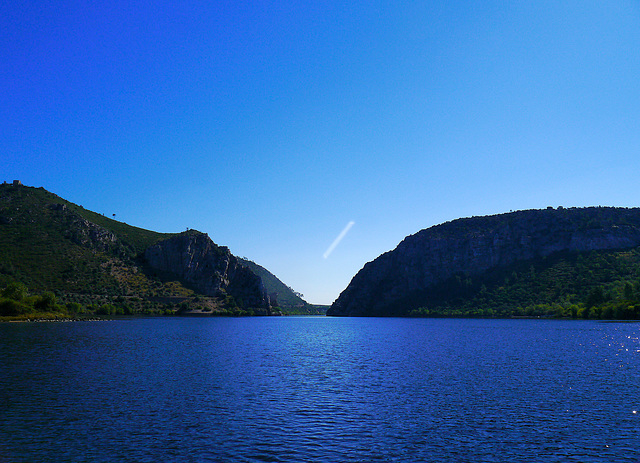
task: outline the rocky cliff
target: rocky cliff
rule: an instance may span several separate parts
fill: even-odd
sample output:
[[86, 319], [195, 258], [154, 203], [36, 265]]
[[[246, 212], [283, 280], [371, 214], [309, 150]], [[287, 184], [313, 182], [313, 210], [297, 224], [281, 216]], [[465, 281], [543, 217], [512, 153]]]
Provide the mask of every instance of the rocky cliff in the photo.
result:
[[217, 246], [206, 234], [194, 231], [189, 231], [161, 241], [150, 247], [145, 252], [145, 259], [153, 269], [174, 275], [188, 284], [201, 294], [218, 297], [232, 296], [239, 305], [248, 308], [260, 309], [269, 314], [270, 310], [269, 298], [260, 278], [248, 268], [240, 264], [237, 258], [225, 247]]
[[429, 289], [455, 275], [478, 275], [489, 270], [521, 261], [549, 256], [562, 251], [579, 252], [598, 250], [629, 249], [640, 245], [640, 209], [597, 207], [522, 211], [492, 216], [461, 219], [428, 228], [406, 238], [393, 250], [368, 263], [358, 272], [327, 313], [328, 315], [375, 316], [404, 315], [429, 299]]

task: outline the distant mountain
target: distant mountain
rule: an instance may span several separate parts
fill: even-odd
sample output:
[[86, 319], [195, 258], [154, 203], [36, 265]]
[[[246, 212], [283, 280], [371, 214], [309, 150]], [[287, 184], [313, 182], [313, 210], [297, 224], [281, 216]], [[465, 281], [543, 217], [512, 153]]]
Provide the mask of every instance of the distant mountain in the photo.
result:
[[60, 310], [71, 306], [75, 311], [111, 313], [146, 313], [273, 314], [281, 311], [270, 302], [268, 294], [276, 282], [275, 278], [266, 285], [260, 276], [225, 247], [216, 245], [206, 234], [192, 230], [177, 234], [163, 234], [128, 225], [87, 210], [43, 189], [3, 183], [0, 187], [0, 293], [7, 285], [19, 283], [33, 293], [53, 292]]
[[292, 314], [302, 314], [306, 315], [315, 314], [324, 314], [326, 311], [326, 307], [312, 305], [303, 300], [301, 294], [297, 293], [291, 288], [286, 285], [274, 275], [265, 268], [246, 258], [239, 258], [241, 264], [249, 268], [256, 274], [260, 276], [269, 294], [271, 303], [277, 306], [287, 313]]
[[460, 219], [425, 229], [404, 239], [397, 247], [365, 265], [355, 276], [328, 311], [327, 315], [368, 316], [502, 316], [522, 315], [584, 316], [590, 318], [637, 318], [640, 314], [640, 209], [594, 207], [522, 211], [492, 216]]

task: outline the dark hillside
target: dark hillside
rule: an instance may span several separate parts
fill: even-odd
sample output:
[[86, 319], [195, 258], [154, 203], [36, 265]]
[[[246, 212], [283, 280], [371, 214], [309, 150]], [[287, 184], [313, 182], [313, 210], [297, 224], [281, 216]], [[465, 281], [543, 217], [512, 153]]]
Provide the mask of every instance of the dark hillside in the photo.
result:
[[[585, 301], [590, 291], [608, 291], [610, 299], [629, 283], [633, 289], [638, 281], [638, 254], [636, 249], [640, 244], [640, 208], [588, 208], [554, 209], [523, 211], [492, 216], [461, 219], [428, 228], [406, 238], [392, 251], [386, 253], [364, 266], [327, 312], [331, 315], [392, 316], [453, 314], [460, 315], [481, 314], [480, 310], [504, 315], [530, 311], [531, 307], [552, 304], [570, 305]], [[634, 303], [631, 292], [627, 290], [627, 302]]]
[[306, 315], [317, 314], [324, 314], [325, 310], [321, 307], [314, 306], [303, 300], [301, 295], [286, 285], [274, 275], [265, 268], [246, 258], [240, 258], [241, 263], [249, 268], [255, 273], [260, 276], [271, 298], [271, 303], [278, 307], [288, 314], [302, 314]]
[[[0, 187], [0, 294], [25, 294], [24, 288], [34, 295], [48, 292], [55, 297], [56, 310], [95, 313], [169, 313], [234, 314], [271, 313], [268, 297], [259, 276], [241, 266], [227, 248], [215, 245], [207, 235], [194, 231], [178, 234], [163, 234], [131, 226], [85, 209], [43, 189], [3, 183]], [[4, 315], [14, 315], [18, 312], [29, 312], [29, 304], [25, 302], [21, 309], [12, 302]], [[21, 289], [16, 293], [16, 283]], [[5, 302], [0, 296], [0, 306]], [[187, 267], [198, 271], [188, 271]]]

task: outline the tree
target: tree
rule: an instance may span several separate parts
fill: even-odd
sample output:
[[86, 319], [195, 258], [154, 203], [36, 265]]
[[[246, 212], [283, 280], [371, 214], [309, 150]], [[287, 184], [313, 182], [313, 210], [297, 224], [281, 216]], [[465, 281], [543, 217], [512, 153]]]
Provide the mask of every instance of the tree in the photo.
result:
[[11, 299], [2, 299], [0, 302], [0, 316], [13, 316], [21, 314], [30, 310], [28, 307], [15, 300]]
[[628, 282], [626, 282], [624, 288], [623, 295], [624, 293], [624, 299], [627, 300], [633, 300], [634, 298], [634, 293], [633, 286]]
[[66, 304], [67, 311], [72, 314], [76, 314], [81, 312], [82, 311], [82, 307], [79, 303], [75, 302], [71, 302]]
[[602, 286], [599, 286], [592, 289], [589, 293], [586, 300], [586, 307], [589, 308], [593, 307], [593, 306], [601, 304], [605, 302], [604, 290]]
[[25, 298], [27, 294], [27, 290], [26, 286], [16, 282], [12, 282], [2, 291], [1, 295], [2, 297], [16, 301], [20, 301]]
[[39, 296], [34, 305], [34, 308], [40, 311], [48, 311], [56, 309], [56, 298], [54, 293], [48, 291]]

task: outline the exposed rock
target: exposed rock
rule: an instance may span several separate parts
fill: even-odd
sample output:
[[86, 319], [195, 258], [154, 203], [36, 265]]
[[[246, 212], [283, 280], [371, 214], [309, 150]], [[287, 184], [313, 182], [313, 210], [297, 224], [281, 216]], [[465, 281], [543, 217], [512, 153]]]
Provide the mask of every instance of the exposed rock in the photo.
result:
[[90, 221], [85, 219], [78, 214], [72, 211], [64, 204], [50, 204], [48, 208], [60, 215], [61, 219], [64, 224], [66, 229], [65, 236], [76, 244], [102, 252], [115, 250], [119, 245], [118, 239], [114, 233]]
[[235, 256], [231, 254], [228, 248], [217, 246], [206, 234], [194, 231], [188, 231], [159, 242], [146, 250], [145, 257], [150, 266], [154, 269], [172, 274], [189, 284], [200, 293], [211, 296], [233, 296], [236, 302], [248, 308], [258, 308], [270, 313], [269, 298], [260, 278], [248, 268], [240, 264]]
[[522, 260], [547, 256], [560, 251], [581, 251], [623, 249], [640, 246], [640, 209], [610, 208], [598, 207], [523, 211], [492, 216], [461, 219], [428, 228], [406, 238], [393, 250], [366, 264], [357, 274], [328, 311], [328, 315], [375, 316], [401, 315], [412, 307], [399, 308], [397, 301], [419, 294], [424, 294], [434, 285], [458, 274], [472, 275]]
[[77, 244], [89, 247], [103, 251], [114, 248], [117, 242], [117, 238], [115, 234], [85, 219], [78, 218], [70, 234], [70, 238]]

